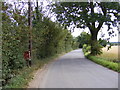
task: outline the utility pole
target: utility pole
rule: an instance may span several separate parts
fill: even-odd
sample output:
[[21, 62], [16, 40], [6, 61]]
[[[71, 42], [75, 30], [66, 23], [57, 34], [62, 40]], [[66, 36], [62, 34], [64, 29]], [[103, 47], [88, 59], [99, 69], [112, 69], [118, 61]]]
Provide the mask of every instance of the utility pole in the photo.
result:
[[[30, 59], [32, 58], [32, 13], [31, 0], [29, 0], [28, 3], [28, 20], [29, 32], [29, 44], [28, 48], [30, 53]], [[31, 65], [31, 61], [30, 61], [30, 65]]]
[[38, 22], [39, 20], [39, 16], [38, 5], [38, 0], [36, 0], [36, 6], [37, 4], [36, 9], [36, 18]]

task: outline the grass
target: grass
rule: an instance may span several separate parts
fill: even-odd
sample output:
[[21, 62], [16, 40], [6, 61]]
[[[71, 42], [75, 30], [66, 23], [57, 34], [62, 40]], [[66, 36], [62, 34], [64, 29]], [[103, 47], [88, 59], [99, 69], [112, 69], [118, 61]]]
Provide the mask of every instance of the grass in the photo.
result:
[[61, 53], [63, 54], [59, 54], [49, 57], [51, 58], [47, 58], [40, 60], [35, 60], [34, 65], [31, 65], [33, 66], [29, 68], [27, 67], [23, 68], [23, 69], [17, 72], [20, 74], [16, 75], [16, 77], [12, 78], [6, 86], [2, 88], [27, 88], [28, 83], [32, 80], [33, 76], [35, 71], [41, 68], [46, 64], [47, 64], [52, 61], [59, 57], [60, 56], [66, 53]]
[[119, 67], [119, 65], [118, 60], [119, 62], [118, 56], [119, 52], [118, 54], [118, 49], [120, 46], [112, 46], [110, 50], [107, 51], [107, 47], [102, 49], [103, 51], [104, 52], [100, 55], [94, 56], [88, 56], [87, 58], [95, 62], [96, 63], [108, 68], [118, 72], [120, 72]]
[[118, 66], [118, 63], [111, 62], [106, 59], [100, 58], [99, 58], [96, 56], [88, 56], [88, 60], [89, 59], [95, 62], [96, 63], [108, 68], [118, 72], [120, 72], [120, 70], [118, 68], [119, 64]]

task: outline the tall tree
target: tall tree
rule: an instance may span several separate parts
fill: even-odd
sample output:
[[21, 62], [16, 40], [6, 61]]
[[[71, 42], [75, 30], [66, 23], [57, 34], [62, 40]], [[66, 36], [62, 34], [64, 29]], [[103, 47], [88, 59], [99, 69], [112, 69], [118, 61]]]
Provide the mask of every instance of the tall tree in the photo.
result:
[[[97, 43], [97, 35], [99, 31], [105, 23], [108, 27], [108, 31], [110, 35], [111, 34], [114, 33], [113, 29], [110, 33], [111, 26], [116, 26], [118, 25], [117, 21], [118, 23], [118, 14], [120, 11], [120, 4], [117, 2], [98, 2], [100, 1], [96, 2], [95, 1], [93, 2], [56, 2], [54, 5], [53, 10], [56, 14], [56, 15], [58, 22], [67, 26], [74, 25], [78, 28], [86, 28], [86, 27], [90, 30], [91, 34], [91, 38], [93, 42], [91, 43], [92, 49], [91, 55], [92, 54], [94, 54], [95, 49], [94, 47], [96, 41]], [[116, 17], [113, 20], [112, 16]]]

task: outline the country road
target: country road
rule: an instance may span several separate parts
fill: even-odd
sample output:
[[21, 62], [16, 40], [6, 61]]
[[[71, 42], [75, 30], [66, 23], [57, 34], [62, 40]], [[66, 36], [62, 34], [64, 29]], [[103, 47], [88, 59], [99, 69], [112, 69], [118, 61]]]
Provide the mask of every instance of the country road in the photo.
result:
[[42, 70], [38, 70], [38, 71], [35, 76], [33, 80], [30, 82], [29, 87], [30, 88], [118, 88], [118, 73], [114, 71], [108, 69], [93, 62], [85, 58], [81, 49], [79, 49], [70, 52], [62, 56], [53, 62], [48, 65]]

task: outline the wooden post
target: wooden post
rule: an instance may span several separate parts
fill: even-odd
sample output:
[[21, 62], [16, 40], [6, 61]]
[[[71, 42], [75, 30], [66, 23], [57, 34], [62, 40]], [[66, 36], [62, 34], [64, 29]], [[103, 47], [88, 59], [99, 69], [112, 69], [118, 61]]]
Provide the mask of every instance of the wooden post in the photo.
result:
[[39, 16], [38, 5], [38, 0], [36, 0], [36, 18], [38, 22], [39, 20]]
[[29, 48], [28, 46], [30, 53], [30, 58], [32, 55], [32, 13], [31, 0], [29, 0], [28, 5], [28, 20], [29, 32]]

